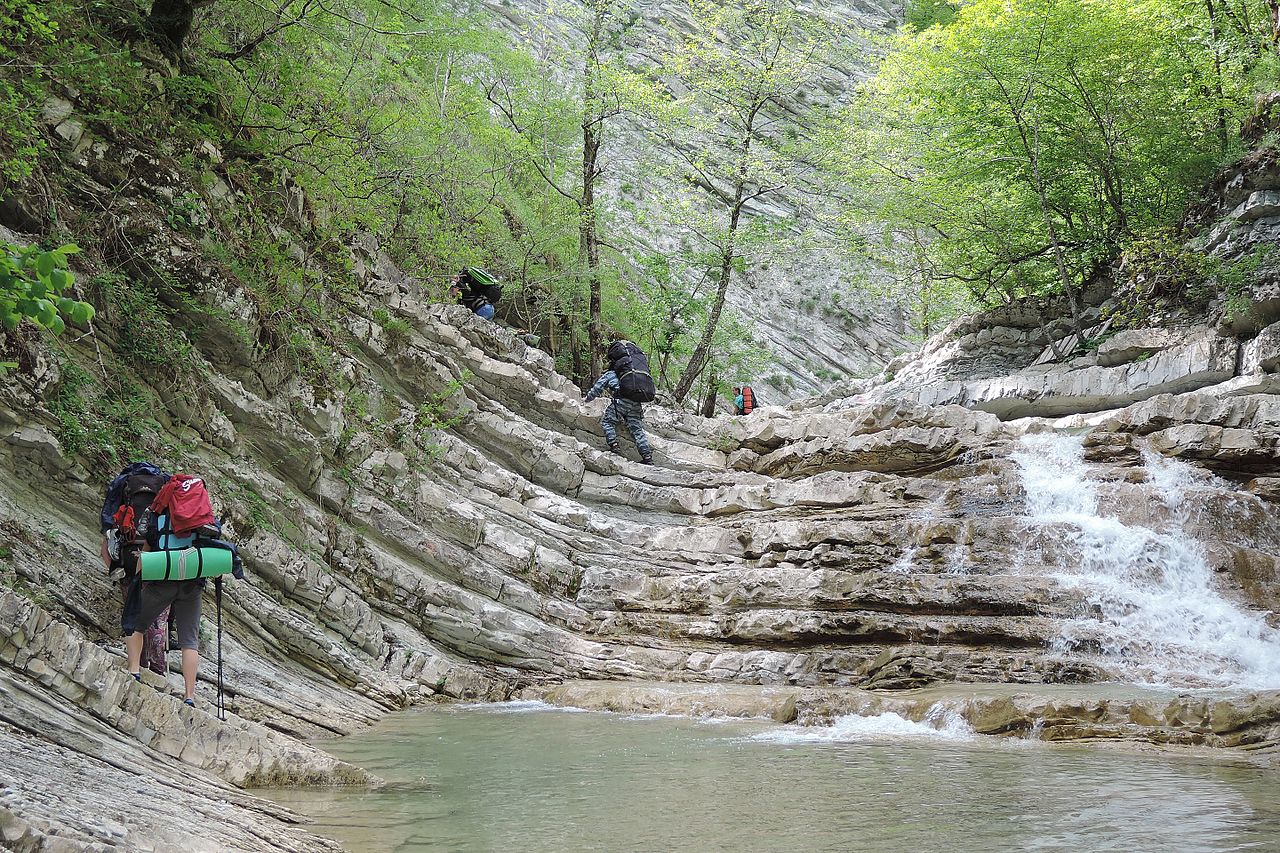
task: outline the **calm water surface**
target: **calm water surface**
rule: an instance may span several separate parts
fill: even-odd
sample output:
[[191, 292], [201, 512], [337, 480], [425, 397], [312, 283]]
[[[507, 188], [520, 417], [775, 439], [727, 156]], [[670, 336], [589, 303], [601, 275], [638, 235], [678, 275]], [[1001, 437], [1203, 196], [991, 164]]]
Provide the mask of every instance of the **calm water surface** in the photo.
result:
[[525, 703], [511, 705], [429, 708], [393, 716], [368, 733], [324, 744], [327, 751], [380, 775], [391, 784], [379, 791], [271, 791], [266, 795], [316, 819], [313, 831], [336, 838], [353, 851], [837, 851], [888, 853], [1051, 851], [1094, 853], [1280, 851], [1280, 773], [1179, 754], [1157, 754], [988, 739], [884, 718], [814, 733], [762, 722], [707, 723], [678, 718], [630, 718], [600, 713], [556, 711]]

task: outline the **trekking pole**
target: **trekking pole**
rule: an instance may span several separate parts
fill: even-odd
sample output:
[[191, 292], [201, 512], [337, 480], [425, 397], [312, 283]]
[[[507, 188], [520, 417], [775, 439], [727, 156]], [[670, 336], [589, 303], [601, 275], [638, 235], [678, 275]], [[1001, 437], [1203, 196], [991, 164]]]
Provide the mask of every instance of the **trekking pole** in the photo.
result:
[[215, 597], [217, 616], [217, 710], [219, 720], [226, 720], [225, 713], [223, 678], [222, 638], [222, 577], [218, 575], [215, 579]]

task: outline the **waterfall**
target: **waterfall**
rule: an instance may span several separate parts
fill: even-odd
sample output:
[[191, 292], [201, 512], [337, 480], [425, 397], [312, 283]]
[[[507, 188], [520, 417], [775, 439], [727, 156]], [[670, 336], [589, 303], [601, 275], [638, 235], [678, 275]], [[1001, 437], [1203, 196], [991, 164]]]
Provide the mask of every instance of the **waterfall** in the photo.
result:
[[1280, 689], [1280, 632], [1270, 627], [1260, 613], [1244, 610], [1214, 589], [1213, 574], [1199, 545], [1183, 530], [1188, 492], [1197, 487], [1190, 465], [1144, 453], [1148, 485], [1121, 487], [1167, 512], [1169, 520], [1155, 525], [1161, 529], [1127, 523], [1100, 510], [1098, 483], [1090, 479], [1080, 437], [1039, 433], [1022, 438], [1013, 454], [1024, 487], [1030, 548], [1038, 545], [1052, 576], [1065, 586], [1081, 591], [1092, 611], [1064, 623], [1060, 651], [1099, 649], [1110, 669], [1128, 680], [1178, 686]]

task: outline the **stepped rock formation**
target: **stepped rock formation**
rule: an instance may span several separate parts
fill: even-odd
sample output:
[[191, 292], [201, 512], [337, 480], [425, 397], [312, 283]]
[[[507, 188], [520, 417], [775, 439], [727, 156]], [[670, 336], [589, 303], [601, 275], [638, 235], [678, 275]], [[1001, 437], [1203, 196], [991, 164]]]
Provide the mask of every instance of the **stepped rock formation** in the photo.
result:
[[[710, 700], [727, 703], [748, 684], [786, 692], [778, 718], [820, 721], [865, 707], [924, 714], [918, 695], [875, 692], [954, 684], [1005, 685], [995, 698], [965, 706], [980, 732], [1031, 733], [1038, 719], [1054, 737], [1121, 737], [1253, 747], [1274, 759], [1280, 735], [1275, 692], [1149, 705], [1055, 698], [1056, 685], [1174, 674], [1181, 685], [1231, 687], [1238, 672], [1266, 676], [1266, 662], [1209, 657], [1168, 665], [1157, 637], [1129, 635], [1117, 653], [1110, 601], [1097, 599], [1075, 530], [1093, 524], [1161, 556], [1181, 541], [1199, 542], [1210, 592], [1265, 646], [1278, 602], [1280, 407], [1269, 389], [1277, 359], [1272, 325], [1245, 344], [1215, 328], [1131, 336], [1079, 362], [1037, 367], [1047, 324], [1031, 305], [960, 324], [884, 385], [733, 418], [704, 419], [648, 407], [656, 468], [606, 453], [597, 428], [603, 400], [588, 406], [543, 352], [461, 308], [429, 304], [370, 238], [351, 248], [357, 285], [343, 347], [322, 382], [257, 356], [238, 328], [258, 325], [257, 304], [189, 239], [152, 215], [169, 173], [163, 160], [91, 140], [77, 147], [84, 170], [121, 162], [145, 175], [120, 202], [138, 276], [161, 270], [183, 283], [203, 379], [161, 394], [165, 409], [152, 414], [178, 446], [182, 467], [201, 472], [245, 551], [248, 580], [227, 585], [223, 635], [229, 721], [208, 714], [213, 686], [202, 682], [197, 710], [181, 708], [174, 680], [126, 680], [115, 630], [119, 597], [98, 563], [97, 509], [110, 471], [91, 469], [62, 445], [52, 403], [68, 379], [39, 337], [8, 340], [21, 367], [0, 381], [0, 747], [9, 771], [0, 783], [0, 838], [13, 849], [141, 849], [175, 844], [162, 827], [220, 810], [208, 849], [325, 850], [332, 846], [288, 826], [293, 817], [238, 790], [260, 784], [377, 784], [296, 739], [352, 732], [392, 710], [436, 696], [496, 699], [522, 693], [590, 703], [589, 690], [557, 685], [583, 679], [735, 686]], [[1061, 449], [1062, 500], [1086, 492], [1094, 502], [1070, 517], [1046, 504], [1054, 489], [1033, 468]], [[105, 336], [66, 343], [91, 369], [123, 369], [120, 341]], [[405, 321], [407, 334], [390, 335], [376, 308]], [[1078, 435], [1068, 446], [1035, 443], [1063, 429]], [[978, 367], [999, 337], [1003, 362]], [[216, 646], [206, 619], [206, 661]], [[160, 813], [135, 807], [162, 799]]]

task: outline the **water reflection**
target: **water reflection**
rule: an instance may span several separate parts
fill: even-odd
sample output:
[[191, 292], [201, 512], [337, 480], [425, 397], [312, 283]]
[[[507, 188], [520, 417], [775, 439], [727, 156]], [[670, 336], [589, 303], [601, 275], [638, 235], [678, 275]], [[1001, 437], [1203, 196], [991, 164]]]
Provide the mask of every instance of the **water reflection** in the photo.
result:
[[432, 708], [388, 718], [376, 731], [326, 745], [333, 752], [378, 774], [392, 783], [380, 791], [278, 791], [271, 797], [317, 819], [315, 831], [339, 839], [352, 851], [774, 851], [1006, 851], [1220, 851], [1280, 849], [1280, 812], [1274, 797], [1280, 774], [1255, 768], [1211, 763], [1175, 755], [1147, 755], [979, 738], [969, 741], [925, 737], [783, 744], [755, 739], [774, 725], [743, 721], [712, 726], [675, 718], [628, 719], [605, 714]]

